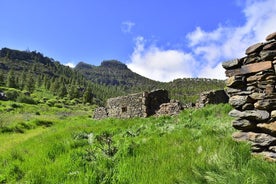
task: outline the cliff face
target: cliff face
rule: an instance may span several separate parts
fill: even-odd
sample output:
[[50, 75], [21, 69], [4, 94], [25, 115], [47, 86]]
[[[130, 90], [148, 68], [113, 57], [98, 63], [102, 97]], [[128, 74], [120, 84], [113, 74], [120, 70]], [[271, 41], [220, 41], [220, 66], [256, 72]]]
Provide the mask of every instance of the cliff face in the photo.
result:
[[236, 118], [233, 122], [233, 127], [240, 131], [233, 134], [233, 138], [239, 141], [249, 141], [252, 146], [252, 152], [255, 154], [260, 154], [271, 160], [276, 161], [276, 92], [275, 88], [276, 80], [276, 32], [266, 36], [266, 42], [254, 44], [245, 50], [246, 57], [225, 62], [223, 66], [226, 70], [226, 76], [229, 77], [226, 82], [227, 92], [230, 97], [229, 102], [235, 109], [228, 114]]

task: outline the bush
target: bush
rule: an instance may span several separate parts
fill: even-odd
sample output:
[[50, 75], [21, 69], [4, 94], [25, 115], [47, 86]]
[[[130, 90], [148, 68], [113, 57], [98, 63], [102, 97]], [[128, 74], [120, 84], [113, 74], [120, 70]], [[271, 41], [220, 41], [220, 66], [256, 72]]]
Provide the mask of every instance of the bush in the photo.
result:
[[15, 90], [9, 90], [5, 92], [6, 95], [8, 100], [14, 100], [12, 101], [16, 100], [19, 95], [19, 92]]
[[16, 100], [17, 102], [29, 104], [37, 104], [37, 103], [32, 97], [21, 94], [21, 95], [18, 96]]

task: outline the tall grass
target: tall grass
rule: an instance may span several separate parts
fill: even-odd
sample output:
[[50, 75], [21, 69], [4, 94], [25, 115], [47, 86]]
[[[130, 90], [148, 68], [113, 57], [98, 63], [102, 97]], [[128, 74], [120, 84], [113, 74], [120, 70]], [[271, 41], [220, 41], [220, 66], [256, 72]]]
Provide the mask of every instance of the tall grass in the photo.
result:
[[[227, 115], [231, 108], [227, 105], [212, 105], [199, 110], [192, 109], [184, 110], [180, 115], [172, 117], [163, 117], [137, 118], [125, 120], [109, 119], [98, 121], [93, 120], [85, 113], [80, 113], [73, 116], [60, 116], [61, 111], [57, 109], [58, 113], [52, 112], [51, 126], [38, 126], [23, 133], [0, 133], [0, 145], [9, 140], [14, 140], [5, 145], [6, 150], [0, 149], [0, 183], [126, 183], [203, 183], [274, 183], [276, 179], [275, 173], [276, 165], [250, 155], [250, 146], [245, 143], [237, 143], [232, 140], [231, 135], [233, 131], [231, 124], [231, 118]], [[48, 122], [46, 115], [39, 118], [43, 122]], [[31, 121], [36, 122], [37, 117], [32, 117]]]

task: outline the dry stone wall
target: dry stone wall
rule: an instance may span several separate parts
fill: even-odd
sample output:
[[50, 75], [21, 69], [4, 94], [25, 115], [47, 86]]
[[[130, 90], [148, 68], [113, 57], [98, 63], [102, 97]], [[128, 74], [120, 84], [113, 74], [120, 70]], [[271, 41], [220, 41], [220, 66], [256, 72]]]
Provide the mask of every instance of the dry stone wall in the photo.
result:
[[226, 71], [227, 81], [226, 79], [227, 92], [230, 97], [229, 102], [234, 108], [229, 114], [230, 116], [235, 117], [235, 119], [232, 124], [235, 129], [240, 130], [233, 134], [233, 138], [238, 141], [249, 141], [252, 146], [252, 150], [253, 154], [259, 154], [272, 161], [276, 161], [276, 92], [275, 88], [276, 80], [276, 32], [266, 36], [266, 42], [254, 44], [245, 50], [246, 57], [225, 62], [222, 64]]
[[108, 99], [106, 107], [100, 107], [95, 109], [93, 117], [95, 119], [101, 119], [109, 117], [118, 118], [146, 117], [154, 115], [173, 115], [178, 113], [182, 110], [182, 106], [179, 102], [173, 101], [170, 102], [170, 100], [168, 97], [168, 90], [156, 90], [149, 92], [144, 92], [113, 98]]
[[224, 103], [228, 103], [229, 98], [225, 91], [223, 90], [210, 90], [212, 91], [208, 91], [201, 93], [199, 98], [196, 103], [196, 107], [199, 108], [201, 108], [207, 105], [208, 104], [215, 104]]

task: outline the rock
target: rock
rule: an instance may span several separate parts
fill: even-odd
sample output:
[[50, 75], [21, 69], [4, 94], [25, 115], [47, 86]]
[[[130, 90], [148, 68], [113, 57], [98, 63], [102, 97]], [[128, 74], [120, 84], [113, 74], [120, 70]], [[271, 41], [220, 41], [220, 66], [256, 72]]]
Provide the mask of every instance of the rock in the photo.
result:
[[232, 138], [236, 141], [248, 141], [249, 139], [249, 134], [248, 136], [249, 132], [236, 132], [232, 134]]
[[263, 48], [263, 50], [271, 50], [276, 49], [276, 42], [270, 42], [272, 43], [267, 43]]
[[264, 93], [252, 93], [250, 96], [251, 99], [256, 100], [260, 100], [265, 98], [266, 94]]
[[253, 146], [264, 147], [268, 147], [274, 145], [276, 142], [276, 138], [267, 134], [262, 133], [246, 132], [235, 132], [232, 136], [234, 140], [239, 141], [250, 141]]
[[8, 99], [5, 93], [0, 91], [0, 100], [8, 100]]
[[261, 51], [260, 54], [261, 59], [265, 61], [273, 61], [275, 56], [276, 56], [276, 50], [263, 50], [265, 51]]
[[267, 123], [262, 123], [257, 125], [257, 127], [261, 128], [262, 131], [270, 135], [276, 136], [276, 120], [275, 122]]
[[270, 146], [269, 149], [269, 151], [275, 152], [276, 154], [276, 146]]
[[244, 112], [234, 109], [233, 110], [229, 112], [229, 114], [230, 116], [242, 119], [246, 119], [258, 122], [261, 122], [269, 119], [270, 115], [267, 111], [263, 110], [250, 110], [242, 111]]
[[266, 41], [270, 41], [271, 40], [276, 39], [276, 32], [269, 34], [266, 38], [265, 37]]
[[276, 108], [276, 99], [261, 99], [263, 100], [258, 100], [255, 104], [254, 102], [254, 106], [256, 109], [265, 110], [272, 110]]
[[175, 102], [173, 101], [174, 102], [164, 103], [160, 105], [160, 109], [156, 112], [156, 115], [160, 116], [161, 115], [170, 115], [170, 116], [174, 115], [179, 114], [180, 111], [184, 109], [183, 108], [180, 102], [178, 101]]
[[248, 55], [254, 52], [257, 52], [261, 50], [263, 46], [263, 43], [258, 43], [253, 45], [252, 45], [246, 49], [246, 50], [245, 54]]
[[236, 129], [246, 131], [252, 131], [256, 128], [256, 124], [252, 123], [248, 120], [244, 119], [240, 119], [236, 120], [232, 122], [232, 126]]
[[230, 60], [222, 63], [223, 68], [228, 69], [232, 69], [239, 68], [241, 65], [241, 61], [238, 59], [233, 59], [235, 60]]
[[95, 109], [94, 112], [93, 118], [97, 120], [107, 118], [108, 117], [107, 110], [105, 107], [99, 107]]
[[242, 106], [242, 110], [253, 110], [254, 109], [254, 105], [251, 103], [247, 103]]
[[233, 96], [229, 98], [229, 104], [233, 106], [235, 108], [239, 108], [245, 104], [245, 103], [250, 101], [250, 97], [248, 96]]
[[275, 119], [276, 117], [276, 110], [272, 110], [274, 111], [271, 111], [271, 118]]
[[240, 89], [244, 87], [245, 85], [245, 81], [244, 77], [236, 76], [231, 76], [233, 77], [229, 77], [226, 81], [226, 86], [232, 88], [236, 88]]
[[258, 154], [262, 156], [267, 160], [273, 162], [275, 162], [276, 160], [276, 153], [267, 151], [265, 151]]

